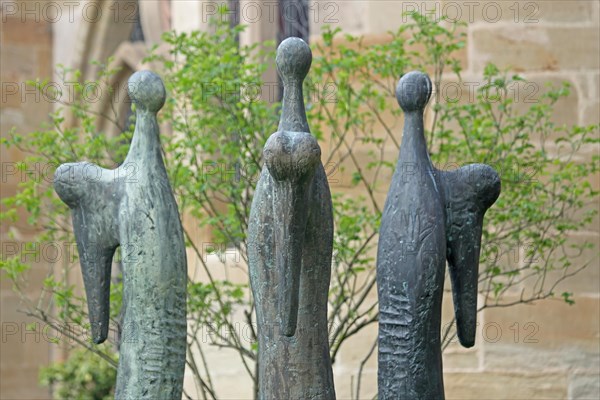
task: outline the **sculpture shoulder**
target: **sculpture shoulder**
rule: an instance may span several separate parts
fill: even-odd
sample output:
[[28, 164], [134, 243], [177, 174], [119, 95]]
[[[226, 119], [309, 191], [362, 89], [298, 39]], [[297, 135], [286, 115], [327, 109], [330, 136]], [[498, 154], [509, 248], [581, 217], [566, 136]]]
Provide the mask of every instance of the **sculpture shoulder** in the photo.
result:
[[475, 207], [481, 212], [486, 210], [498, 199], [501, 189], [501, 182], [498, 173], [491, 167], [485, 164], [470, 164], [452, 171], [440, 171], [440, 180], [443, 187], [446, 199], [446, 203], [451, 203], [456, 208], [461, 209], [468, 206]]
[[103, 168], [93, 163], [87, 162], [79, 162], [77, 163], [66, 163], [59, 166], [55, 172], [53, 182], [55, 190], [62, 201], [66, 203], [71, 208], [75, 208], [86, 198], [97, 195], [105, 189], [112, 180], [114, 174], [112, 170]]

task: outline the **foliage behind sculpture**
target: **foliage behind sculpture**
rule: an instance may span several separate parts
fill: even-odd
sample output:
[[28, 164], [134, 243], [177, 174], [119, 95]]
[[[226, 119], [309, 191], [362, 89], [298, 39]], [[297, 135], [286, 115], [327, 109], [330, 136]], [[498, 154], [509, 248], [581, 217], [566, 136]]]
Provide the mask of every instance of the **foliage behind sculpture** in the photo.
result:
[[[574, 163], [574, 156], [583, 145], [598, 142], [592, 136], [597, 127], [561, 127], [550, 122], [557, 101], [568, 94], [569, 87], [554, 88], [529, 107], [514, 103], [510, 89], [519, 79], [488, 65], [473, 102], [445, 102], [438, 89], [433, 95], [442, 101], [427, 110], [436, 127], [426, 126], [435, 166], [453, 168], [468, 162], [484, 162], [499, 170], [503, 183], [503, 195], [486, 216], [486, 229], [483, 233], [479, 291], [487, 298], [486, 307], [502, 305], [503, 294], [528, 275], [538, 286], [524, 294], [523, 303], [553, 295], [573, 302], [571, 292], [554, 293], [553, 286], [563, 275], [568, 276], [590, 261], [577, 257], [582, 249], [570, 247], [566, 234], [587, 228], [594, 213], [585, 211], [587, 203], [598, 197], [587, 181], [597, 171], [598, 157], [587, 163]], [[395, 157], [399, 140], [396, 130], [401, 113], [393, 100], [394, 85], [401, 74], [412, 69], [429, 70], [435, 87], [439, 85], [441, 65], [445, 72], [460, 72], [460, 64], [453, 56], [464, 44], [464, 39], [453, 26], [447, 29], [416, 14], [413, 23], [397, 31], [388, 44], [363, 46], [358, 38], [346, 37], [334, 29], [323, 32], [322, 41], [311, 46], [315, 55], [306, 86], [307, 111], [313, 134], [321, 139], [331, 136], [331, 153], [322, 156], [334, 193], [337, 180], [365, 194], [361, 197], [334, 194], [334, 261], [330, 293], [331, 351], [333, 362], [349, 337], [377, 320], [377, 306], [366, 293], [374, 293], [374, 253], [380, 212], [393, 163], [381, 150], [389, 147]], [[256, 92], [238, 91], [262, 86], [259, 77], [268, 66], [255, 56], [258, 46], [237, 48], [233, 31], [223, 25], [213, 34], [197, 32], [164, 38], [172, 45], [178, 61], [165, 60], [165, 81], [170, 98], [160, 116], [182, 134], [163, 137], [167, 168], [180, 207], [206, 226], [214, 226], [214, 248], [230, 243], [238, 247], [240, 259], [246, 261], [245, 232], [252, 193], [257, 179], [266, 132], [276, 131], [277, 108], [257, 99]], [[125, 126], [121, 136], [113, 139], [96, 133], [97, 118], [83, 100], [68, 107], [77, 115], [78, 127], [59, 128], [67, 110], [59, 111], [51, 118], [54, 125], [26, 135], [16, 134], [5, 144], [34, 149], [36, 155], [27, 162], [51, 162], [56, 165], [75, 159], [87, 159], [109, 168], [123, 159], [132, 131]], [[188, 316], [198, 322], [191, 329], [209, 326], [229, 327], [234, 309], [251, 316], [252, 306], [245, 285], [239, 286], [225, 280], [189, 284]], [[61, 223], [66, 210], [53, 195], [48, 182], [28, 180], [16, 196], [5, 200], [3, 219], [16, 218], [16, 210], [23, 206], [30, 214], [31, 223], [50, 227], [38, 241], [71, 241], [70, 230]], [[43, 294], [42, 308], [34, 301], [30, 312], [57, 325], [86, 320], [84, 305], [58, 275], [46, 281], [57, 311], [57, 319], [43, 312], [50, 298]], [[235, 348], [249, 375], [254, 378], [255, 345], [237, 336], [238, 329], [228, 338], [211, 335], [218, 344]], [[27, 263], [18, 257], [2, 260], [2, 267], [18, 288], [27, 284]], [[218, 389], [210, 386], [207, 369], [197, 357], [194, 373], [200, 391], [218, 396]], [[563, 138], [557, 143], [565, 157], [556, 159], [547, 147], [532, 146], [540, 141], [550, 145], [554, 136]], [[505, 255], [521, 250], [523, 263], [519, 267]], [[115, 71], [106, 68], [98, 80], [104, 87]], [[209, 249], [193, 244], [201, 262]], [[571, 250], [569, 258], [554, 257], [563, 247]], [[212, 344], [189, 342], [196, 351]], [[394, 116], [383, 125], [379, 118], [388, 113]], [[366, 149], [371, 152], [359, 159], [357, 149]], [[116, 318], [119, 310], [111, 306], [111, 317]], [[555, 270], [553, 280], [541, 280]], [[425, 51], [414, 52], [415, 45], [422, 45]], [[450, 329], [443, 346], [453, 337]], [[112, 300], [118, 303], [119, 293], [114, 292]]]

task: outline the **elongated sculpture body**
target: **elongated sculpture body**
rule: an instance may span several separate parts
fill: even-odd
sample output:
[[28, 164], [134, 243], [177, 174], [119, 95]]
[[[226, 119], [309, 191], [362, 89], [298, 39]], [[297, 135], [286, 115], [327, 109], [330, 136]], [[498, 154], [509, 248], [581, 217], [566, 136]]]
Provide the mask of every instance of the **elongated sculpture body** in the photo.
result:
[[331, 268], [333, 229], [331, 197], [324, 169], [320, 160], [321, 153], [317, 141], [310, 133], [305, 113], [302, 92], [302, 83], [310, 67], [312, 56], [308, 45], [299, 38], [290, 38], [282, 42], [277, 51], [277, 66], [284, 85], [282, 112], [278, 131], [269, 138], [264, 149], [265, 164], [254, 194], [248, 230], [248, 252], [251, 283], [256, 305], [259, 347], [259, 398], [267, 400], [276, 399], [334, 399], [335, 395], [328, 341], [327, 316], [327, 302]]
[[419, 72], [411, 72], [402, 77], [397, 86], [396, 97], [405, 114], [405, 124], [399, 158], [382, 216], [377, 261], [377, 275], [380, 315], [379, 322], [379, 365], [378, 378], [379, 400], [409, 399], [444, 399], [440, 334], [441, 310], [446, 260], [449, 264], [459, 341], [467, 348], [474, 344], [476, 326], [478, 267], [483, 219], [485, 212], [496, 200], [500, 192], [500, 179], [491, 167], [481, 164], [472, 164], [450, 172], [440, 171], [434, 168], [428, 155], [424, 133], [423, 112], [431, 93], [431, 83], [427, 75]]
[[115, 170], [108, 170], [86, 162], [60, 165], [55, 174], [55, 189], [61, 199], [71, 208], [74, 228], [87, 297], [93, 339], [95, 343], [102, 343], [108, 335], [111, 263], [117, 246], [121, 246], [123, 273], [123, 300], [124, 314], [115, 399], [181, 399], [186, 352], [186, 297], [187, 267], [184, 241], [178, 210], [169, 182], [161, 153], [156, 115], [164, 103], [166, 95], [161, 79], [148, 70], [133, 74], [128, 83], [129, 94], [136, 105], [136, 126], [129, 152], [123, 164]]

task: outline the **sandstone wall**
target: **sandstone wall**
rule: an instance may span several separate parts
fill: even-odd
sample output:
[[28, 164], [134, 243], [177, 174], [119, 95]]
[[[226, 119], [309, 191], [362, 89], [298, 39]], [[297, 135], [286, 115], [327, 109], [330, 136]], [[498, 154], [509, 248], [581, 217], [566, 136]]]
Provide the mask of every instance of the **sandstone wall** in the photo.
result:
[[[47, 122], [47, 115], [52, 109], [52, 104], [25, 84], [26, 80], [52, 76], [52, 26], [46, 19], [34, 17], [41, 15], [30, 2], [10, 2], [12, 6], [23, 10], [27, 5], [32, 12], [26, 19], [20, 15], [9, 16], [7, 10], [8, 2], [1, 3], [0, 73], [1, 91], [0, 131], [3, 138], [13, 126], [18, 126], [20, 132], [37, 130], [42, 122]], [[0, 290], [1, 339], [0, 344], [0, 399], [44, 399], [50, 396], [49, 390], [38, 386], [39, 367], [48, 363], [52, 350], [47, 340], [39, 333], [32, 332], [27, 324], [36, 322], [17, 311], [23, 308], [19, 298], [11, 290], [12, 284], [2, 271]], [[13, 196], [19, 182], [29, 179], [26, 174], [14, 170], [15, 163], [23, 159], [24, 154], [14, 149], [7, 150], [3, 145], [0, 154], [2, 168], [0, 197]], [[26, 214], [21, 212], [17, 223], [13, 225], [2, 223], [0, 234], [3, 254], [9, 254], [21, 247], [26, 240], [30, 240], [36, 233], [26, 223]], [[26, 260], [33, 263], [29, 293], [38, 294], [49, 267], [46, 261], [29, 256]], [[52, 174], [42, 165], [28, 167], [39, 179]], [[13, 232], [14, 238], [8, 235]]]
[[[596, 1], [464, 1], [334, 0], [311, 2], [311, 30], [316, 35], [323, 24], [336, 25], [351, 33], [365, 35], [372, 44], [386, 39], [385, 31], [397, 29], [408, 18], [401, 15], [405, 11], [436, 11], [438, 15], [462, 19], [470, 24], [466, 30], [468, 45], [461, 54], [464, 81], [479, 79], [486, 62], [491, 61], [502, 67], [509, 67], [537, 83], [570, 81], [573, 93], [559, 104], [556, 122], [587, 124], [600, 122], [600, 4]], [[583, 272], [564, 284], [563, 288], [574, 292], [576, 304], [570, 307], [560, 300], [547, 300], [535, 305], [485, 310], [480, 315], [476, 347], [466, 350], [453, 343], [444, 353], [446, 396], [453, 399], [555, 398], [600, 398], [600, 263], [597, 252], [588, 254], [593, 263]], [[41, 14], [48, 1], [36, 2], [31, 1], [13, 2], [4, 0], [2, 4], [1, 57], [2, 106], [0, 128], [3, 136], [15, 124], [22, 131], [36, 130], [53, 106], [25, 90], [24, 80], [53, 76], [53, 63], [62, 61], [64, 49], [81, 45], [71, 30], [58, 29], [50, 14]], [[0, 399], [49, 398], [49, 391], [37, 385], [39, 366], [62, 357], [60, 350], [39, 335], [27, 333], [25, 323], [32, 322], [18, 312], [20, 300], [12, 293], [9, 281], [3, 274], [0, 294], [2, 327]], [[210, 348], [207, 355], [218, 392], [225, 399], [249, 398], [251, 384], [235, 354], [227, 349]], [[358, 364], [364, 357], [377, 333], [374, 325], [351, 340], [338, 357], [334, 368], [338, 398], [350, 399], [357, 376]], [[172, 0], [172, 24], [187, 30], [201, 27], [211, 4]], [[257, 2], [263, 13], [258, 20], [248, 7], [240, 22], [253, 24], [243, 41], [266, 39], [274, 33], [269, 11], [273, 6], [262, 0]], [[25, 215], [15, 226], [2, 226], [0, 231], [3, 248], [17, 244], [35, 234], [24, 224]], [[376, 356], [365, 364], [360, 398], [370, 399], [376, 391]], [[246, 279], [234, 255], [226, 269], [213, 258], [209, 259], [216, 275], [242, 282]], [[12, 196], [22, 175], [10, 173], [3, 166], [1, 197]], [[37, 293], [49, 264], [41, 259], [32, 270], [31, 292]], [[577, 240], [589, 240], [599, 244], [600, 228], [597, 219], [593, 228], [578, 235]], [[24, 154], [2, 147], [2, 166], [21, 160]], [[38, 14], [23, 14], [27, 4], [39, 3]], [[444, 309], [445, 322], [453, 313], [450, 299], [446, 298]], [[346, 179], [342, 176], [334, 191], [349, 191]], [[200, 271], [199, 262], [190, 254], [190, 272]], [[589, 158], [598, 148], [588, 148], [580, 154], [581, 159]], [[186, 371], [186, 389], [194, 391], [190, 371]], [[106, 46], [115, 49], [119, 43], [108, 35]], [[17, 5], [17, 14], [7, 12], [8, 3]], [[53, 59], [53, 46], [61, 55], [61, 60]], [[239, 316], [239, 329], [244, 330], [243, 317]], [[8, 237], [8, 231], [17, 232], [16, 239]], [[593, 184], [598, 188], [599, 178], [595, 177]], [[376, 194], [383, 199], [386, 191]], [[202, 280], [202, 272], [195, 275]]]
[[[366, 35], [366, 43], [376, 43], [386, 40], [386, 32], [395, 30], [409, 18], [401, 14], [407, 11], [417, 11], [467, 22], [467, 45], [459, 55], [463, 69], [462, 76], [464, 82], [479, 82], [486, 62], [492, 62], [501, 68], [509, 68], [537, 84], [535, 97], [543, 93], [545, 82], [557, 84], [565, 80], [571, 84], [571, 95], [557, 103], [553, 120], [560, 124], [596, 124], [600, 122], [600, 56], [600, 13], [598, 1], [487, 1], [483, 2], [455, 1], [373, 1], [337, 2], [337, 22], [333, 23], [352, 33]], [[597, 248], [577, 261], [591, 260], [591, 265], [580, 274], [560, 286], [555, 292], [574, 291], [576, 304], [571, 307], [559, 299], [542, 301], [535, 304], [485, 310], [479, 314], [479, 328], [476, 347], [465, 349], [454, 343], [444, 353], [446, 397], [455, 399], [554, 398], [597, 398], [600, 394], [600, 271], [600, 261]], [[364, 358], [377, 329], [372, 329], [351, 341], [335, 364], [337, 390], [340, 398], [349, 398], [360, 360]], [[374, 357], [366, 364], [361, 393], [364, 398], [371, 398], [376, 391], [376, 361]], [[590, 230], [578, 234], [573, 240], [600, 243], [600, 227], [597, 218]], [[444, 302], [444, 320], [449, 321], [453, 312], [448, 292]], [[598, 147], [588, 147], [579, 153], [580, 159], [589, 159], [598, 152]], [[522, 94], [515, 93], [515, 102], [523, 107], [529, 107]], [[464, 102], [469, 93], [465, 84], [460, 100]], [[595, 175], [592, 185], [599, 187], [599, 177]], [[342, 175], [342, 184], [336, 190], [347, 190]], [[328, 3], [322, 3], [321, 12], [327, 11]], [[324, 24], [323, 20], [317, 20], [314, 28]], [[516, 258], [524, 252], [515, 249]], [[518, 300], [518, 293], [511, 299]], [[589, 206], [598, 208], [598, 203]]]

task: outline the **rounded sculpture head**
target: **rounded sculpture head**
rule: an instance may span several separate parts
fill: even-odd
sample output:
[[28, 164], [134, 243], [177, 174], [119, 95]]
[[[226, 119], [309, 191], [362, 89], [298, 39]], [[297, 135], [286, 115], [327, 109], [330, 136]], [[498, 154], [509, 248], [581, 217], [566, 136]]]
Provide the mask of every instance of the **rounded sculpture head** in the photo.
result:
[[135, 72], [129, 79], [128, 84], [128, 92], [130, 97], [136, 105], [136, 106], [154, 113], [158, 112], [164, 104], [166, 99], [166, 91], [161, 78], [156, 74], [147, 70]]
[[396, 97], [399, 104], [405, 112], [422, 111], [429, 100], [432, 90], [432, 86], [431, 81], [427, 74], [417, 71], [411, 71], [403, 76], [399, 81], [396, 88]]
[[278, 47], [276, 57], [276, 64], [283, 83], [294, 82], [302, 82], [306, 76], [310, 68], [312, 60], [312, 53], [307, 43], [299, 37], [291, 37], [284, 40]]

